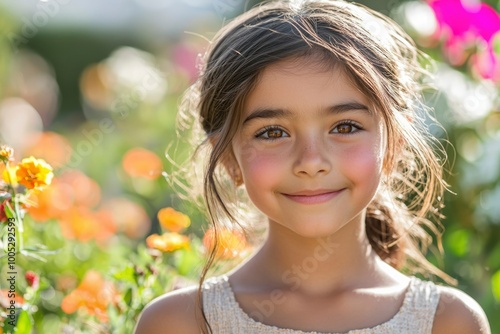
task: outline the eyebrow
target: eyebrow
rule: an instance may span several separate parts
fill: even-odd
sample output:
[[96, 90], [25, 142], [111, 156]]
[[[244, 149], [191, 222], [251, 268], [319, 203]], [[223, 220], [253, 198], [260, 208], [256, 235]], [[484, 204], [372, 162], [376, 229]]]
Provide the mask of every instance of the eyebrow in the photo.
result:
[[[252, 120], [259, 118], [263, 119], [274, 118], [294, 118], [293, 113], [289, 110], [285, 109], [281, 109], [261, 108], [263, 109], [258, 109], [245, 118], [243, 124], [247, 123]], [[347, 112], [357, 110], [365, 111], [371, 114], [371, 112], [367, 106], [363, 104], [356, 102], [351, 102], [347, 103], [343, 103], [339, 104], [326, 108], [325, 114], [338, 114]]]

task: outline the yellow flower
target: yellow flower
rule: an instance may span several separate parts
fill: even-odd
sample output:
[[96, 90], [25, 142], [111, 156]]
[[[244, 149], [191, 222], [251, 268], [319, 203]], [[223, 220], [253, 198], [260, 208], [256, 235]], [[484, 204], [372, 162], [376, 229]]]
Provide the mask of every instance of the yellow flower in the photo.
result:
[[16, 169], [16, 176], [18, 183], [24, 186], [29, 189], [40, 189], [50, 184], [52, 180], [53, 176], [52, 167], [42, 159], [37, 159], [33, 157], [23, 159], [17, 166]]
[[12, 148], [8, 146], [4, 145], [0, 145], [0, 160], [4, 162], [11, 161], [13, 160], [13, 156], [14, 152]]
[[0, 168], [0, 170], [3, 169], [2, 173], [2, 177], [5, 182], [13, 187], [17, 187], [18, 183], [17, 184], [16, 173], [17, 167], [9, 165], [6, 168], [4, 165], [4, 168]]
[[179, 232], [186, 228], [190, 225], [190, 218], [186, 215], [170, 207], [168, 207], [160, 210], [157, 215], [158, 219], [160, 223], [163, 228], [173, 232]]
[[172, 252], [180, 249], [189, 247], [189, 237], [176, 233], [164, 233], [163, 235], [153, 234], [146, 238], [146, 243], [149, 248], [157, 249], [163, 252]]

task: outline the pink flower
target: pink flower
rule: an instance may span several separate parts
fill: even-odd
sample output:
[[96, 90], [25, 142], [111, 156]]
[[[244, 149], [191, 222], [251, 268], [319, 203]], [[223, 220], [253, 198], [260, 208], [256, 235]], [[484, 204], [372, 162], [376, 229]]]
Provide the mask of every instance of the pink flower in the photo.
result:
[[491, 48], [488, 48], [487, 50], [479, 52], [471, 57], [472, 69], [483, 78], [492, 80], [495, 82], [500, 82], [500, 61], [499, 57], [495, 54]]
[[470, 59], [473, 71], [480, 75], [481, 77], [498, 81], [500, 80], [498, 65], [500, 61], [498, 57], [494, 52], [493, 45], [494, 36], [500, 31], [500, 15], [491, 7], [487, 4], [482, 3], [478, 1], [473, 3], [459, 0], [428, 0], [430, 6], [433, 10], [439, 25], [437, 35], [444, 40], [444, 52], [451, 64], [458, 66], [463, 64], [476, 49], [480, 51]]
[[186, 75], [190, 82], [194, 82], [197, 78], [199, 74], [199, 71], [197, 67], [197, 62], [199, 53], [195, 46], [187, 43], [179, 44], [174, 46], [172, 58], [175, 65], [178, 69]]
[[429, 4], [433, 10], [435, 14], [441, 30], [448, 34], [450, 39], [457, 38], [467, 39], [479, 37], [488, 42], [500, 28], [500, 18], [497, 12], [488, 5], [483, 3], [471, 4], [466, 4], [465, 1], [455, 0], [429, 0]]

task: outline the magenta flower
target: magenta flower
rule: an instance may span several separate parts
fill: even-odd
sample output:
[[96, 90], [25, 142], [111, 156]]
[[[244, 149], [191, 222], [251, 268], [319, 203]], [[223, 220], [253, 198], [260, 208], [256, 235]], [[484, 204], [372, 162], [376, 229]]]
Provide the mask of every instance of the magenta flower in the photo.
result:
[[187, 76], [190, 82], [194, 82], [197, 78], [199, 74], [198, 68], [197, 67], [198, 53], [195, 46], [185, 43], [181, 44], [178, 44], [174, 47], [172, 56], [175, 66]]
[[494, 37], [500, 30], [500, 16], [493, 8], [486, 4], [478, 2], [473, 3], [459, 0], [427, 0], [430, 6], [434, 11], [439, 27], [436, 35], [444, 40], [444, 52], [450, 63], [457, 66], [463, 64], [473, 52], [478, 52], [470, 58], [472, 70], [477, 74], [484, 78], [500, 81], [500, 61], [498, 56], [494, 53], [493, 46]]

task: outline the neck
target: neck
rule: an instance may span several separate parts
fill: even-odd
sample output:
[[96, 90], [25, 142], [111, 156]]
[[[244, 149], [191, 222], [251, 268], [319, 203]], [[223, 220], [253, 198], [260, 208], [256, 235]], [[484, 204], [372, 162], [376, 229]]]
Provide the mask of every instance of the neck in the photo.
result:
[[267, 239], [261, 248], [249, 263], [254, 270], [258, 270], [264, 277], [278, 287], [301, 291], [314, 294], [320, 294], [334, 290], [352, 287], [363, 283], [367, 278], [372, 277], [381, 261], [371, 247], [365, 231], [364, 218], [349, 222], [333, 235], [320, 238], [309, 238], [303, 237], [288, 229], [278, 224], [270, 223]]

